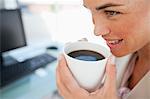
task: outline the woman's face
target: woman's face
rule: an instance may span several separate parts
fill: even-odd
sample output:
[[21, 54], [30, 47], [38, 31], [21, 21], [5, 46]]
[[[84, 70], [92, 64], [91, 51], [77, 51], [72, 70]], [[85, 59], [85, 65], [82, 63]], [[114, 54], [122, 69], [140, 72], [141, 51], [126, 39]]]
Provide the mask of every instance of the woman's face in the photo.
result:
[[115, 56], [123, 56], [130, 53], [137, 51], [147, 45], [150, 44], [150, 0], [84, 0], [84, 6], [89, 9], [90, 9], [91, 12], [93, 17], [93, 22], [95, 26], [95, 35], [99, 36], [100, 34], [105, 39], [112, 52]]

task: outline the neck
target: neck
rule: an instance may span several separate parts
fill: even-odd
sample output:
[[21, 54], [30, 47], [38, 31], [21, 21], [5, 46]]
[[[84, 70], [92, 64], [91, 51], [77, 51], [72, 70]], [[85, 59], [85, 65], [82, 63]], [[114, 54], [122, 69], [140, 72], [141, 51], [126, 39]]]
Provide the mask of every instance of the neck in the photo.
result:
[[148, 44], [141, 49], [137, 52], [138, 56], [138, 58], [135, 65], [133, 72], [130, 79], [129, 88], [132, 89], [144, 76], [150, 69], [150, 43]]
[[140, 64], [138, 65], [143, 65], [143, 66], [140, 66], [142, 70], [143, 67], [144, 65], [145, 67], [146, 68], [149, 70], [150, 70], [150, 43], [148, 44], [138, 51], [138, 59], [136, 63], [136, 65]]

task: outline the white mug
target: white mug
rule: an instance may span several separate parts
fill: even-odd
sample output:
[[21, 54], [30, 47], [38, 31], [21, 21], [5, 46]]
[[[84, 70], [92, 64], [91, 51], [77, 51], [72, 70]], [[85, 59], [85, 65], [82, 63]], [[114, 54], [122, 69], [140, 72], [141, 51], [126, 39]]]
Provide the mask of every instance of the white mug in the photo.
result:
[[[68, 43], [64, 48], [64, 53], [63, 51], [68, 66], [74, 77], [80, 86], [90, 92], [94, 91], [100, 87], [101, 85], [105, 70], [105, 68], [107, 61], [108, 58], [111, 54], [109, 50], [105, 47], [101, 45], [92, 43], [91, 42], [83, 41], [77, 41], [79, 42]], [[101, 60], [94, 61], [90, 61], [80, 60], [72, 57], [68, 55], [69, 53], [74, 51], [78, 51], [79, 50], [87, 50], [96, 52], [104, 56], [105, 58]]]

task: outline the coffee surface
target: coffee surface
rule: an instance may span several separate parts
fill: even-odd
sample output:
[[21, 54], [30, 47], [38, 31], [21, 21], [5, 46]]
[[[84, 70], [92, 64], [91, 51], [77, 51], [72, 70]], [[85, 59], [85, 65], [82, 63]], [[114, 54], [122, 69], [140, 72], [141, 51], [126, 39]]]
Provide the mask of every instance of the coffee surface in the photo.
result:
[[96, 61], [101, 60], [106, 58], [102, 55], [100, 53], [88, 50], [78, 50], [76, 51], [70, 52], [68, 55], [76, 59], [87, 61]]

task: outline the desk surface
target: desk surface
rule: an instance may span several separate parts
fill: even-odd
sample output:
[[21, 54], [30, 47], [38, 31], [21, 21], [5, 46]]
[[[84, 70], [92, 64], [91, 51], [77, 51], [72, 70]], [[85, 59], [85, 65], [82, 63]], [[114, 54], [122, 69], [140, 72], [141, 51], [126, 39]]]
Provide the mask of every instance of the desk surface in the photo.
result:
[[[0, 99], [60, 99], [58, 95], [57, 97], [57, 90], [55, 76], [55, 72], [57, 64], [57, 61], [54, 62], [49, 64], [44, 68], [37, 69], [36, 71], [16, 81], [5, 87], [1, 89], [0, 90]], [[59, 53], [59, 52], [54, 51], [50, 51], [48, 52], [54, 56], [58, 57]]]

